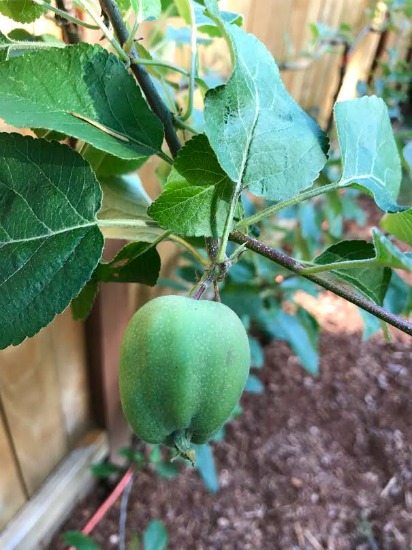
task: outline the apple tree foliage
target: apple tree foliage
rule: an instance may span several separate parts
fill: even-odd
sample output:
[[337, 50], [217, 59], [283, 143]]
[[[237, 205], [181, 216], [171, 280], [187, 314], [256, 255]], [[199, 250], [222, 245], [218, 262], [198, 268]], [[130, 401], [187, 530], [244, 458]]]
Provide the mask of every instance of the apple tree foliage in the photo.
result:
[[[325, 183], [331, 155], [328, 136], [286, 91], [274, 58], [257, 38], [243, 30], [240, 15], [219, 10], [218, 1], [164, 0], [101, 0], [104, 18], [86, 2], [76, 0], [77, 9], [84, 9], [109, 42], [107, 48], [82, 42], [73, 45], [32, 36], [0, 34], [0, 118], [17, 129], [32, 129], [37, 138], [14, 132], [0, 135], [0, 348], [18, 344], [37, 333], [71, 304], [76, 318], [87, 317], [101, 282], [134, 282], [156, 285], [161, 263], [156, 247], [162, 240], [174, 240], [194, 254], [197, 276], [191, 272], [194, 297], [215, 283], [222, 287], [222, 298], [247, 319], [264, 325], [272, 335], [288, 340], [310, 372], [318, 371], [316, 320], [302, 307], [296, 304], [296, 314], [287, 313], [277, 304], [261, 308], [269, 293], [287, 296], [299, 288], [312, 292], [315, 284], [333, 291], [411, 335], [412, 325], [396, 315], [406, 308], [399, 306], [400, 296], [410, 291], [400, 272], [412, 270], [412, 256], [399, 241], [412, 244], [412, 209], [398, 199], [402, 177], [402, 165], [384, 101], [374, 95], [335, 104], [334, 114], [341, 165]], [[323, 250], [315, 249], [310, 259], [286, 255], [291, 247], [273, 237], [284, 214], [292, 208], [309, 232], [317, 213], [312, 200], [326, 196], [332, 205], [351, 192], [370, 196], [382, 212], [382, 226], [373, 229], [369, 239], [333, 240]], [[164, 42], [188, 43], [192, 54], [189, 71], [160, 58], [161, 46], [151, 50], [150, 43], [132, 40], [141, 21], [160, 19]], [[225, 81], [202, 65], [196, 51], [218, 37], [226, 41], [233, 71]], [[32, 21], [56, 8], [41, 0], [28, 2], [1, 0], [0, 12], [20, 22]], [[162, 191], [152, 202], [135, 171], [151, 157], [158, 157]], [[105, 238], [122, 238], [130, 241], [110, 262], [101, 259]], [[168, 26], [169, 16], [180, 15], [188, 25], [179, 29]], [[258, 292], [256, 283], [266, 272], [266, 298]], [[128, 12], [136, 23], [128, 29], [122, 18]], [[254, 342], [254, 361], [259, 367], [262, 358]], [[259, 391], [257, 380], [251, 379], [250, 390]], [[329, 227], [336, 221], [329, 213]]]

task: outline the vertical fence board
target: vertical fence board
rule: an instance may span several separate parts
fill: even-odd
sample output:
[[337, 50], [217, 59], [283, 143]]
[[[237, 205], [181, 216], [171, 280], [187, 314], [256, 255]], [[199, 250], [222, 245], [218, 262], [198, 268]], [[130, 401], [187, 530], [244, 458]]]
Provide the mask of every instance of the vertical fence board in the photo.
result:
[[21, 484], [10, 443], [4, 424], [2, 417], [0, 415], [0, 531], [26, 501], [25, 497], [24, 490]]
[[0, 393], [4, 410], [13, 440], [14, 447], [27, 491], [31, 495], [40, 485], [67, 451], [65, 428], [61, 408], [59, 383], [55, 366], [51, 330], [49, 326], [33, 338], [27, 340], [18, 347], [10, 347], [0, 352]]
[[[291, 60], [286, 45], [285, 36], [290, 40], [291, 49], [299, 58], [299, 53], [305, 49], [311, 37], [309, 24], [318, 22], [335, 29], [343, 22], [353, 26], [355, 33], [360, 29], [364, 21], [365, 10], [373, 4], [373, 0], [291, 0], [287, 3], [282, 0], [252, 1], [239, 3], [235, 0], [225, 0], [224, 8], [243, 13], [245, 17], [245, 28], [256, 35], [262, 40], [277, 60], [281, 62]], [[282, 78], [287, 88], [300, 105], [318, 118], [321, 125], [326, 126], [332, 109], [336, 90], [339, 82], [341, 55], [338, 47], [335, 52], [325, 54], [319, 59], [309, 63], [304, 70], [282, 71]], [[356, 94], [356, 80], [369, 73], [376, 52], [378, 37], [369, 35], [360, 46], [359, 50], [350, 64], [350, 70], [345, 80], [345, 97]]]
[[356, 93], [357, 85], [360, 80], [367, 81], [369, 77], [372, 66], [376, 57], [376, 54], [380, 39], [380, 35], [376, 33], [369, 33], [361, 42], [354, 52], [348, 65], [347, 71], [338, 99], [340, 101], [356, 97]]
[[[127, 444], [129, 435], [129, 429], [122, 411], [118, 386], [118, 372], [121, 341], [132, 312], [129, 284], [102, 283], [96, 303], [86, 324], [88, 345], [91, 382], [93, 389], [93, 401], [91, 405], [98, 425], [105, 428], [109, 432], [111, 454], [113, 458], [120, 458], [115, 454], [119, 448]], [[106, 260], [111, 259], [125, 243], [116, 239], [110, 239], [105, 243], [104, 256]]]
[[[321, 72], [318, 73], [320, 82], [313, 82], [313, 93], [311, 103], [315, 106], [319, 107], [318, 121], [321, 126], [326, 128], [330, 113], [333, 107], [333, 102], [339, 82], [340, 67], [341, 63], [342, 45], [335, 50], [335, 52], [326, 54], [322, 60]], [[327, 20], [326, 24], [333, 29], [339, 28], [339, 26], [342, 21], [341, 17], [346, 0], [336, 0], [332, 6], [330, 2], [327, 3], [328, 8], [327, 15]]]
[[62, 314], [58, 316], [50, 326], [55, 360], [55, 366], [57, 370], [60, 390], [60, 401], [68, 444], [71, 449], [74, 445], [90, 426], [89, 387], [88, 385], [85, 349], [84, 324], [73, 320], [69, 309]]
[[[312, 18], [312, 12], [314, 5], [314, 3], [307, 0], [296, 0], [294, 13], [289, 24], [291, 42], [293, 46], [295, 57], [299, 56], [301, 52], [305, 49], [310, 39], [311, 34], [309, 24], [310, 23], [316, 20], [316, 18]], [[302, 85], [304, 71], [300, 70], [298, 71], [285, 71], [285, 75], [287, 75], [288, 79], [285, 83], [292, 96], [296, 98], [300, 92]]]

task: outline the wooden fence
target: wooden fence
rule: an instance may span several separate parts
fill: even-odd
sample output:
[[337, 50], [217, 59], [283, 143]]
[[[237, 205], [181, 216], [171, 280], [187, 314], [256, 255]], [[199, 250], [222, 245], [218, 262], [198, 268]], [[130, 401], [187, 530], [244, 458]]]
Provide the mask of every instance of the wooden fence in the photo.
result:
[[0, 529], [35, 492], [54, 468], [73, 447], [90, 425], [89, 401], [83, 325], [72, 320], [70, 310], [56, 318], [54, 322], [36, 336], [17, 347], [12, 346], [0, 352]]
[[[366, 10], [376, 8], [378, 0], [223, 0], [222, 5], [227, 9], [244, 13], [246, 29], [257, 36], [264, 43], [274, 56], [278, 63], [299, 61], [303, 69], [282, 71], [282, 78], [288, 90], [300, 105], [314, 116], [323, 127], [327, 126], [339, 86], [343, 46], [335, 48], [333, 52], [325, 53], [318, 59], [311, 61], [300, 54], [308, 49], [312, 36], [309, 24], [318, 23], [337, 30], [341, 24], [348, 24], [356, 35], [364, 28], [366, 21]], [[338, 100], [356, 98], [356, 87], [359, 80], [368, 80], [370, 74], [380, 48], [390, 46], [405, 51], [410, 45], [410, 29], [405, 28], [402, 33], [387, 33], [382, 44], [382, 34], [368, 31], [359, 42], [350, 59]], [[383, 2], [379, 2], [377, 13], [382, 14], [384, 9]]]

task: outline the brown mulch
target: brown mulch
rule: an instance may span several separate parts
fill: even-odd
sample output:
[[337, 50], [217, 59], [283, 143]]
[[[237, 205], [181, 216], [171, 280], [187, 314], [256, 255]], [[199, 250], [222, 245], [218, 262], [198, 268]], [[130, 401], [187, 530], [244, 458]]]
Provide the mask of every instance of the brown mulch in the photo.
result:
[[[247, 394], [243, 398], [244, 413], [228, 427], [226, 440], [214, 445], [221, 487], [217, 495], [209, 494], [195, 471], [186, 468], [177, 479], [165, 480], [148, 471], [138, 474], [130, 497], [127, 533], [142, 532], [150, 520], [160, 519], [166, 524], [170, 538], [169, 549], [276, 550], [410, 550], [412, 546], [412, 339], [396, 334], [392, 343], [386, 343], [380, 334], [367, 343], [361, 341], [359, 318], [353, 307], [326, 294], [316, 304], [329, 320], [321, 336], [321, 373], [315, 380], [304, 372], [286, 344], [277, 341], [266, 348], [266, 365], [258, 374], [265, 386], [265, 393], [260, 395]], [[94, 531], [93, 538], [104, 550], [118, 548], [119, 501]], [[97, 490], [78, 507], [61, 530], [81, 529], [101, 502], [102, 490]], [[49, 548], [59, 550], [64, 547], [57, 536]], [[345, 333], [345, 325], [352, 329]]]

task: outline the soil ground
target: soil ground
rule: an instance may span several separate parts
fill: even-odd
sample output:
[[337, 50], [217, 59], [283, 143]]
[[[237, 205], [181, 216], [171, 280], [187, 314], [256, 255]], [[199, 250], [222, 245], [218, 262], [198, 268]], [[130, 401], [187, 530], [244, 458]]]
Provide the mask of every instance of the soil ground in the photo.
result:
[[[315, 309], [322, 323], [320, 375], [315, 379], [306, 374], [286, 344], [278, 342], [266, 346], [266, 366], [257, 373], [266, 388], [263, 395], [246, 394], [241, 400], [245, 412], [227, 428], [226, 440], [214, 445], [221, 487], [216, 496], [208, 493], [196, 472], [186, 467], [176, 480], [163, 480], [147, 469], [137, 476], [130, 496], [127, 535], [143, 530], [150, 520], [160, 519], [168, 526], [170, 550], [321, 550], [411, 550], [412, 544], [412, 341], [394, 330], [392, 343], [386, 343], [381, 334], [366, 342], [361, 342], [361, 322], [355, 307], [326, 293], [317, 302], [305, 304]], [[118, 548], [119, 501], [92, 533], [95, 541], [108, 550]], [[100, 488], [87, 498], [72, 515], [61, 531], [82, 528], [104, 498], [104, 490]], [[64, 548], [57, 535], [49, 548], [56, 550]]]

